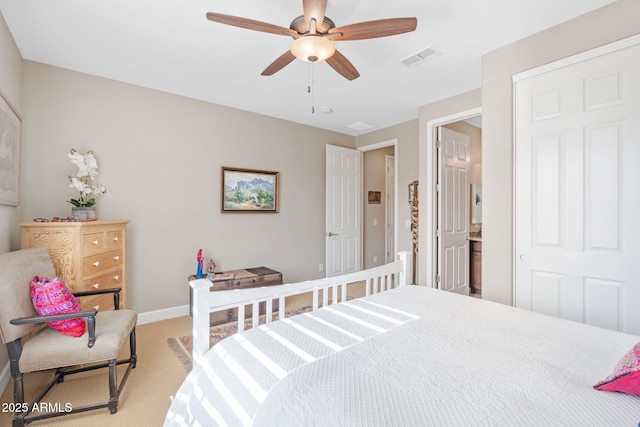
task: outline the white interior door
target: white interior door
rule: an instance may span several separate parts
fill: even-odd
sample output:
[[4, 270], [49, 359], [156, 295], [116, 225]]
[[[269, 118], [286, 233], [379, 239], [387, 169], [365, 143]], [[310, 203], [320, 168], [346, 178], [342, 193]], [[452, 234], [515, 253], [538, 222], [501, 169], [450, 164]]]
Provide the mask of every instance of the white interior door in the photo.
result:
[[385, 216], [386, 230], [385, 244], [386, 256], [386, 264], [395, 261], [396, 254], [395, 243], [395, 159], [393, 156], [385, 155], [386, 171], [386, 176], [385, 180], [386, 184], [386, 212]]
[[330, 277], [361, 270], [361, 242], [362, 194], [361, 175], [362, 155], [361, 151], [336, 146], [326, 145], [326, 276]]
[[438, 140], [440, 144], [439, 153], [438, 232], [438, 261], [439, 289], [469, 295], [469, 235], [468, 231], [469, 217], [469, 189], [470, 137], [442, 127], [439, 130]]
[[553, 70], [516, 81], [515, 222], [515, 303], [518, 307], [611, 329], [640, 334], [640, 283], [637, 277], [637, 265], [640, 259], [640, 167], [640, 45], [636, 44]]

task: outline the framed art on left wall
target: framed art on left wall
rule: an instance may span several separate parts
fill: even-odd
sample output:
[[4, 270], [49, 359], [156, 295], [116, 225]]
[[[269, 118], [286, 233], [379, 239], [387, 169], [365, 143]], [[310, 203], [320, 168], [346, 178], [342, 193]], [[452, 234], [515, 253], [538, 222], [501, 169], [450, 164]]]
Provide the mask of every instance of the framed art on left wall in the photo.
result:
[[17, 112], [9, 102], [5, 95], [0, 90], [0, 204], [18, 206], [20, 199], [20, 181], [21, 129], [21, 118]]
[[222, 167], [222, 212], [278, 213], [279, 208], [279, 174], [278, 172]]

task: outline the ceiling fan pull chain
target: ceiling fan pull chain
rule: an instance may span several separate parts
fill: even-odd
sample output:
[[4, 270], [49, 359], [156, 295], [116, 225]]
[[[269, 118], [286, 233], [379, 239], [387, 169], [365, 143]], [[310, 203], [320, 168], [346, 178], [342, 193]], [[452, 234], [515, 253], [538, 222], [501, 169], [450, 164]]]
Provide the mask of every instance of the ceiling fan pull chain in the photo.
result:
[[313, 88], [314, 82], [314, 64], [313, 62], [309, 62], [308, 87], [307, 90], [311, 95], [311, 114], [315, 113], [314, 98], [314, 92]]

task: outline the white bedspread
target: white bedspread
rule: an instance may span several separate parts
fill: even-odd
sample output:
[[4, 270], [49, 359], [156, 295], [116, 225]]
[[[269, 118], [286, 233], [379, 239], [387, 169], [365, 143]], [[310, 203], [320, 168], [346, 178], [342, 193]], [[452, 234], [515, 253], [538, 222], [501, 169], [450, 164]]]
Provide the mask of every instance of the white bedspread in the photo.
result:
[[286, 319], [224, 339], [207, 353], [208, 365], [195, 367], [176, 395], [165, 420], [165, 426], [405, 426], [637, 426], [640, 421], [640, 397], [592, 390], [592, 385], [609, 375], [618, 361], [640, 338], [521, 310], [512, 307], [417, 286], [407, 286]]

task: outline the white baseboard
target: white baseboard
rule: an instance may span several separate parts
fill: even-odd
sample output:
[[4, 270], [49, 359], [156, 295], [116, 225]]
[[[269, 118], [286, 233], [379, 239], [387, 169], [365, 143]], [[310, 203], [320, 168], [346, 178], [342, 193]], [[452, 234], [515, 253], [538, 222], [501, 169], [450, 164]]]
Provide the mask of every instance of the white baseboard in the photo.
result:
[[[179, 306], [142, 313], [139, 313], [137, 325], [140, 325], [189, 315], [189, 305], [182, 306]], [[11, 378], [10, 365], [8, 361], [0, 373], [0, 394], [5, 390]]]
[[140, 325], [180, 317], [189, 315], [189, 305], [182, 305], [184, 306], [179, 306], [158, 310], [143, 313], [139, 313], [138, 318], [137, 324]]

